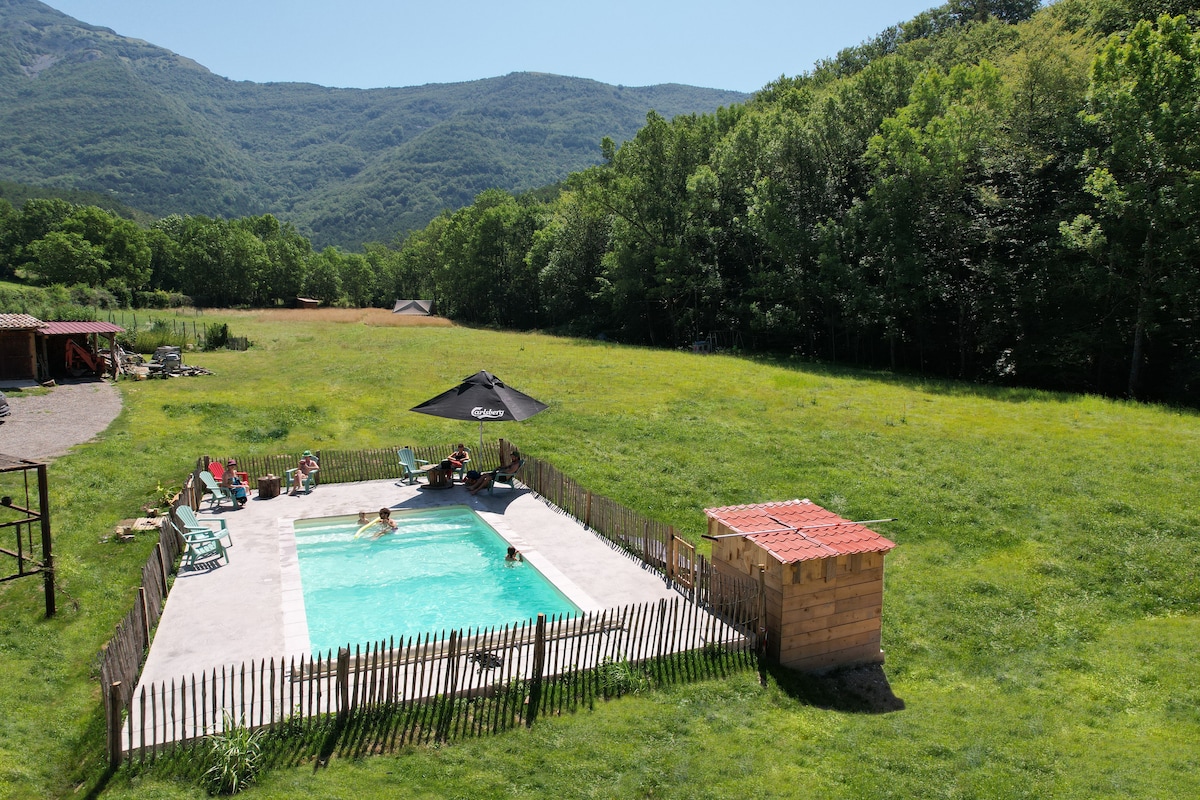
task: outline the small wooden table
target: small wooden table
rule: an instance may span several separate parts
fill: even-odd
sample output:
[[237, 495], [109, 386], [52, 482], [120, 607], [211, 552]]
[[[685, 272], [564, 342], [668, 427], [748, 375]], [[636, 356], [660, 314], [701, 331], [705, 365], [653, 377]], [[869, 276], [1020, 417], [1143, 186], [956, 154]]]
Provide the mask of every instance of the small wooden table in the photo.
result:
[[267, 499], [276, 497], [280, 494], [281, 480], [280, 476], [270, 475], [258, 477], [258, 493], [259, 499]]
[[443, 469], [440, 463], [424, 465], [417, 470], [423, 472], [426, 476], [428, 488], [435, 489], [444, 489], [451, 488], [453, 484], [452, 480], [453, 468]]

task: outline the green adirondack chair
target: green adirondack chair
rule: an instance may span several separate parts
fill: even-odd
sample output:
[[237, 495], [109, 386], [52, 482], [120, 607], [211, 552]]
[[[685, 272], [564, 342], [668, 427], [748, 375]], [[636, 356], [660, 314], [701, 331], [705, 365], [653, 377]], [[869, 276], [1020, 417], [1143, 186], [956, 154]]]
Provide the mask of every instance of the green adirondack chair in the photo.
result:
[[416, 484], [420, 471], [419, 466], [426, 465], [432, 462], [430, 462], [415, 458], [415, 455], [411, 449], [406, 447], [397, 451], [400, 465], [403, 471], [403, 478], [407, 480], [410, 485]]
[[173, 527], [183, 540], [184, 546], [181, 558], [181, 569], [194, 567], [203, 561], [213, 558], [219, 559], [223, 557], [229, 563], [228, 554], [220, 536], [217, 532], [182, 531], [172, 523]]
[[515, 486], [514, 482], [524, 465], [525, 459], [521, 458], [518, 463], [517, 468], [510, 473], [503, 472], [499, 470], [494, 471], [492, 482], [487, 487], [489, 494], [492, 494], [494, 489], [497, 484], [504, 485], [510, 489], [515, 490]]
[[[286, 469], [286, 489], [289, 493], [298, 479], [297, 476], [299, 472], [298, 468]], [[303, 486], [295, 486], [297, 490], [302, 489], [306, 491], [311, 491], [316, 481], [316, 472], [309, 474], [304, 481]]]
[[[182, 524], [184, 534], [191, 533], [199, 533], [207, 535], [214, 534], [221, 539], [225, 547], [232, 547], [232, 541], [225, 519], [199, 519], [191, 507], [186, 505], [181, 505], [175, 511], [178, 521]], [[207, 523], [216, 524], [216, 528], [210, 527]]]
[[231, 490], [221, 486], [209, 472], [205, 470], [200, 472], [200, 478], [207, 491], [211, 493], [209, 497], [210, 508], [219, 508], [221, 502], [227, 499], [234, 510], [241, 508]]

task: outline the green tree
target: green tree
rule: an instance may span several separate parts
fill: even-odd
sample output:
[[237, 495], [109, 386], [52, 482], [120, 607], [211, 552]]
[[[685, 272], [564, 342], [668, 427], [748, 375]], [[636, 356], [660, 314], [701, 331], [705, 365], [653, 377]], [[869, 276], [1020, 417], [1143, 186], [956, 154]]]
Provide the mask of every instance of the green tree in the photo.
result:
[[55, 230], [28, 245], [27, 252], [29, 260], [26, 268], [46, 284], [82, 284], [93, 287], [101, 284], [103, 275], [109, 271], [109, 264], [103, 257], [102, 249], [92, 244], [79, 233]]
[[1041, 0], [951, 0], [948, 6], [954, 18], [962, 22], [985, 21], [991, 17], [1010, 23], [1016, 23], [1030, 18], [1041, 5]]
[[439, 313], [443, 313], [437, 287], [442, 238], [451, 218], [450, 214], [444, 212], [423, 229], [409, 234], [393, 257], [382, 258], [376, 248], [368, 248], [368, 258], [375, 258], [380, 276], [380, 302], [386, 306], [396, 299], [415, 299], [432, 300]]
[[267, 258], [254, 282], [254, 293], [250, 301], [256, 306], [268, 306], [283, 302], [289, 302], [300, 294], [305, 280], [308, 263], [312, 256], [312, 249], [310, 241], [298, 233], [291, 223], [282, 223], [271, 214], [239, 219], [236, 224], [260, 240], [264, 246]]
[[340, 283], [347, 302], [354, 308], [365, 308], [372, 306], [376, 293], [376, 275], [367, 256], [355, 253], [342, 254], [339, 266]]
[[223, 307], [248, 304], [255, 293], [255, 281], [267, 264], [266, 247], [254, 234], [223, 220], [216, 220], [200, 217], [189, 217], [184, 222], [179, 251], [182, 289], [200, 305]]
[[0, 198], [0, 278], [10, 278], [12, 274], [14, 253], [17, 246], [17, 225], [19, 218], [19, 213], [6, 198]]
[[529, 206], [523, 206], [510, 194], [501, 190], [488, 190], [477, 196], [473, 204], [451, 215], [439, 240], [439, 248], [435, 278], [435, 298], [441, 314], [456, 319], [485, 324], [527, 327], [536, 324], [539, 301], [536, 275], [526, 259], [536, 227], [536, 215]]
[[577, 191], [567, 191], [554, 202], [551, 220], [534, 234], [527, 260], [530, 267], [537, 274], [542, 305], [541, 314], [545, 325], [585, 334], [604, 327], [594, 301], [599, 289], [597, 282], [602, 271], [602, 260], [607, 244], [610, 229], [608, 215], [600, 208], [587, 202], [585, 194]]
[[1156, 25], [1141, 21], [1124, 40], [1114, 35], [1094, 63], [1086, 120], [1095, 128], [1101, 143], [1088, 153], [1086, 191], [1096, 199], [1094, 213], [1080, 216], [1062, 229], [1071, 241], [1082, 247], [1102, 247], [1114, 279], [1125, 288], [1123, 305], [1131, 309], [1127, 395], [1140, 397], [1149, 337], [1161, 332], [1169, 340], [1173, 332], [1185, 327], [1191, 300], [1200, 290], [1196, 229], [1200, 226], [1200, 71], [1200, 37], [1182, 17], [1161, 17]]
[[343, 299], [343, 290], [341, 279], [342, 254], [335, 247], [327, 247], [311, 259], [302, 290], [306, 297], [316, 299], [330, 306], [339, 305]]
[[946, 74], [930, 69], [914, 84], [908, 105], [882, 123], [880, 134], [872, 139], [866, 155], [877, 175], [864, 221], [878, 272], [870, 279], [882, 291], [878, 301], [892, 353], [900, 340], [913, 340], [922, 359], [937, 351], [944, 340], [955, 342], [954, 370], [964, 378], [970, 370], [982, 309], [979, 303], [995, 289], [994, 262], [989, 259], [985, 244], [989, 238], [982, 206], [989, 197], [979, 191], [991, 155], [998, 151], [998, 127], [1007, 100], [998, 70], [986, 61], [974, 67], [958, 66]]

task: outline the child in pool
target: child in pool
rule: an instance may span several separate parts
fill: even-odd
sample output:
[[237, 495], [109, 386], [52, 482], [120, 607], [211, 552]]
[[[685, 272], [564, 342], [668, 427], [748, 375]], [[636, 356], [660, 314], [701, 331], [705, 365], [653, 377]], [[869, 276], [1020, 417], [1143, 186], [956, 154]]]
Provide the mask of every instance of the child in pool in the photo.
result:
[[396, 522], [391, 519], [389, 508], [384, 507], [380, 509], [379, 516], [376, 521], [379, 530], [377, 535], [381, 535], [390, 532], [394, 532], [398, 527]]

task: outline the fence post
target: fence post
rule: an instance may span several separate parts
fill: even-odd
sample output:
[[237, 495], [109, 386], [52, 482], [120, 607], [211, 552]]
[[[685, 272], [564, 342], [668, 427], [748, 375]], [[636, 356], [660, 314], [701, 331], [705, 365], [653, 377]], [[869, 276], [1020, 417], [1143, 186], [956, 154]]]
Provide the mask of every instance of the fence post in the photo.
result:
[[348, 683], [350, 650], [346, 647], [340, 647], [338, 651], [336, 675], [338, 706], [337, 717], [337, 725], [340, 726], [344, 724], [349, 712], [349, 688]]
[[115, 769], [119, 767], [122, 754], [121, 741], [121, 733], [120, 680], [111, 684], [108, 691], [108, 701], [105, 707], [108, 751], [110, 768]]
[[526, 719], [526, 727], [532, 727], [538, 713], [541, 699], [545, 657], [546, 617], [544, 613], [539, 613], [536, 620], [535, 636], [531, 682], [528, 713]]
[[453, 698], [457, 691], [458, 677], [458, 665], [459, 649], [461, 642], [461, 630], [453, 629], [450, 634], [447, 650], [446, 665], [447, 677], [445, 688], [445, 693], [448, 698]]
[[141, 609], [142, 621], [141, 631], [143, 636], [142, 645], [143, 651], [149, 647], [150, 643], [150, 622], [149, 618], [146, 591], [144, 586], [138, 586], [138, 602]]
[[585, 513], [585, 517], [584, 521], [585, 527], [591, 528], [592, 492], [588, 489], [586, 493]]
[[667, 534], [668, 536], [668, 542], [666, 550], [666, 566], [665, 571], [668, 583], [673, 581], [676, 573], [677, 553], [676, 537], [675, 536], [673, 526], [668, 526]]
[[157, 556], [159, 566], [160, 576], [162, 580], [162, 593], [164, 600], [167, 595], [169, 586], [168, 581], [169, 567], [167, 566], [165, 554], [160, 540], [155, 546], [155, 552]]
[[661, 662], [665, 655], [667, 638], [666, 623], [667, 602], [666, 598], [660, 598], [658, 610], [658, 640], [656, 644], [656, 662]]

